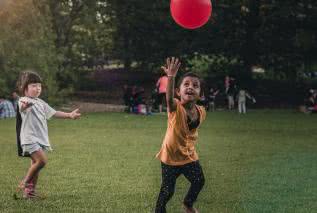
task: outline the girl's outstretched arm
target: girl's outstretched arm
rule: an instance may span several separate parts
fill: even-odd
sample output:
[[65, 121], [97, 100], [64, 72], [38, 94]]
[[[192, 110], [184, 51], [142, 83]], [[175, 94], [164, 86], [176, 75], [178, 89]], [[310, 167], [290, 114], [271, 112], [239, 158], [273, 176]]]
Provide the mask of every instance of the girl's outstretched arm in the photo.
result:
[[69, 113], [64, 112], [60, 111], [56, 111], [56, 114], [55, 112], [54, 117], [60, 118], [71, 119], [76, 119], [80, 117], [82, 115], [79, 113], [79, 109], [75, 109], [75, 110]]
[[161, 67], [167, 75], [168, 79], [167, 90], [166, 97], [167, 107], [169, 112], [172, 112], [176, 110], [176, 104], [174, 98], [174, 94], [175, 78], [179, 68], [181, 64], [179, 61], [179, 59], [177, 58], [172, 57], [171, 59], [169, 58], [167, 58], [166, 62], [166, 66], [163, 66]]

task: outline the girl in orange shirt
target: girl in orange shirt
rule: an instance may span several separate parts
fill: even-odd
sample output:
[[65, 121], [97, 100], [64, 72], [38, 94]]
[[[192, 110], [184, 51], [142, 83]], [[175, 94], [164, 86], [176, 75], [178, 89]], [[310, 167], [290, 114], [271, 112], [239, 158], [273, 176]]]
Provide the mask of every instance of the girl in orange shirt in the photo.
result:
[[165, 137], [161, 149], [156, 157], [161, 161], [162, 173], [162, 182], [160, 191], [156, 206], [156, 213], [166, 213], [166, 205], [173, 195], [175, 188], [176, 180], [182, 173], [191, 184], [188, 192], [183, 201], [183, 209], [188, 213], [198, 213], [197, 209], [193, 207], [193, 205], [197, 198], [199, 193], [203, 187], [205, 181], [202, 169], [198, 160], [198, 156], [195, 149], [195, 144], [197, 143], [198, 135], [197, 129], [205, 118], [206, 114], [204, 107], [196, 105], [196, 103], [200, 96], [201, 88], [200, 78], [196, 75], [192, 73], [187, 73], [180, 78], [176, 89], [176, 93], [180, 100], [174, 98], [174, 85], [175, 77], [180, 66], [178, 58], [167, 58], [166, 66], [161, 67], [168, 76], [168, 81], [166, 97], [168, 112], [168, 125]]

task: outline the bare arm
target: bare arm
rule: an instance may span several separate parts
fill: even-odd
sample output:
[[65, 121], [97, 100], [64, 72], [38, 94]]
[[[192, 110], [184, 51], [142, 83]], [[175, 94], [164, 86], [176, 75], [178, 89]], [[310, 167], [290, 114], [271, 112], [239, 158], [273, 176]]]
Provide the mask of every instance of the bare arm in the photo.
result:
[[167, 75], [168, 76], [168, 80], [166, 97], [167, 107], [169, 112], [172, 112], [176, 110], [176, 103], [174, 99], [174, 91], [175, 81], [175, 77], [181, 64], [177, 58], [172, 57], [171, 59], [169, 58], [167, 58], [165, 67], [163, 66], [161, 67]]
[[251, 99], [253, 103], [256, 103], [256, 99], [247, 92], [246, 95], [249, 99]]
[[160, 81], [161, 77], [157, 82], [156, 84], [156, 88], [158, 88], [160, 83]]
[[175, 77], [169, 76], [168, 79], [167, 91], [166, 96], [166, 101], [169, 113], [170, 112], [172, 112], [176, 110], [176, 104], [174, 98], [174, 89], [175, 81]]
[[247, 98], [252, 99], [254, 97], [251, 95], [250, 94], [247, 90], [246, 93]]
[[80, 117], [82, 115], [79, 113], [79, 109], [77, 109], [69, 113], [64, 112], [60, 111], [57, 111], [54, 115], [54, 117], [68, 119], [76, 119]]

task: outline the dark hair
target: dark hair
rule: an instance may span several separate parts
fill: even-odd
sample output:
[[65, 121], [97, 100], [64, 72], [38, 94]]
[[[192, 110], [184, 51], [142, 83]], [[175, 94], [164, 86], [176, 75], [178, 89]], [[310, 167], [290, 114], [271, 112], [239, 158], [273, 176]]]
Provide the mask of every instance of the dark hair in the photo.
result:
[[41, 78], [36, 72], [32, 71], [23, 71], [22, 73], [21, 71], [17, 84], [17, 88], [21, 95], [23, 96], [25, 91], [27, 88], [29, 84], [38, 83], [42, 83], [42, 79]]
[[180, 88], [180, 86], [185, 78], [188, 77], [197, 78], [199, 80], [200, 84], [202, 83], [200, 77], [196, 74], [192, 72], [188, 72], [184, 74], [178, 79], [176, 86], [178, 88]]

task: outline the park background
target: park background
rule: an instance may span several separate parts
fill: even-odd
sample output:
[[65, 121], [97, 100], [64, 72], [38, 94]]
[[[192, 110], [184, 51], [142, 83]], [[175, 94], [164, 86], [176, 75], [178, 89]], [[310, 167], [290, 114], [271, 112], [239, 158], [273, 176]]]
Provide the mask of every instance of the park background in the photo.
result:
[[[85, 96], [107, 103], [122, 103], [123, 84], [143, 86], [148, 95], [153, 88], [160, 74], [160, 67], [168, 56], [179, 56], [183, 62], [182, 71], [190, 70], [197, 72], [205, 79], [207, 87], [213, 86], [223, 88], [224, 75], [234, 76], [241, 85], [248, 88], [258, 99], [257, 107], [284, 107], [297, 106], [303, 103], [307, 89], [316, 87], [317, 61], [316, 46], [317, 6], [315, 1], [303, 0], [296, 1], [250, 0], [229, 1], [223, 0], [213, 1], [213, 13], [210, 21], [204, 27], [194, 30], [183, 29], [174, 22], [169, 12], [169, 1], [153, 0], [107, 0], [103, 1], [89, 0], [24, 0], [16, 1], [0, 0], [0, 93], [9, 95], [15, 87], [16, 80], [20, 71], [26, 69], [36, 69], [45, 80], [46, 89], [44, 96], [52, 103], [63, 103], [70, 98]], [[263, 68], [266, 73], [253, 73], [254, 68]]]
[[[203, 77], [207, 86], [217, 86], [223, 90], [224, 76], [229, 75], [235, 77], [240, 85], [246, 86], [257, 99], [257, 105], [249, 105], [253, 109], [243, 116], [234, 111], [222, 111], [210, 112], [200, 130], [199, 142], [197, 147], [206, 178], [206, 185], [199, 198], [196, 206], [201, 212], [216, 213], [298, 212], [303, 213], [317, 212], [316, 115], [299, 113], [296, 108], [303, 103], [307, 90], [316, 87], [317, 57], [316, 50], [317, 2], [312, 0], [283, 1], [265, 0], [225, 0], [213, 1], [213, 16], [206, 25], [196, 30], [185, 30], [174, 23], [169, 10], [169, 1], [161, 0], [17, 0], [0, 0], [0, 95], [8, 98], [15, 88], [17, 76], [21, 70], [34, 69], [43, 77], [45, 88], [41, 97], [54, 107], [61, 107], [73, 101], [113, 104], [122, 104], [123, 84], [143, 86], [149, 95], [160, 75], [160, 67], [168, 56], [179, 56], [183, 63], [181, 72], [193, 70]], [[37, 201], [13, 200], [12, 195], [19, 181], [29, 165], [29, 161], [16, 157], [15, 119], [0, 119], [0, 212], [124, 212], [129, 213], [152, 212], [154, 207], [160, 185], [160, 164], [154, 157], [160, 147], [166, 128], [166, 114], [156, 114], [152, 116], [142, 116], [125, 113], [104, 113], [84, 113], [81, 119], [76, 121], [53, 120], [49, 122], [49, 133], [54, 152], [49, 154], [49, 161], [40, 178], [38, 191], [47, 195], [47, 199]], [[168, 212], [180, 212], [181, 202], [189, 184], [182, 176], [178, 181], [175, 195], [168, 205]], [[264, 73], [253, 72], [254, 68], [264, 68]]]

